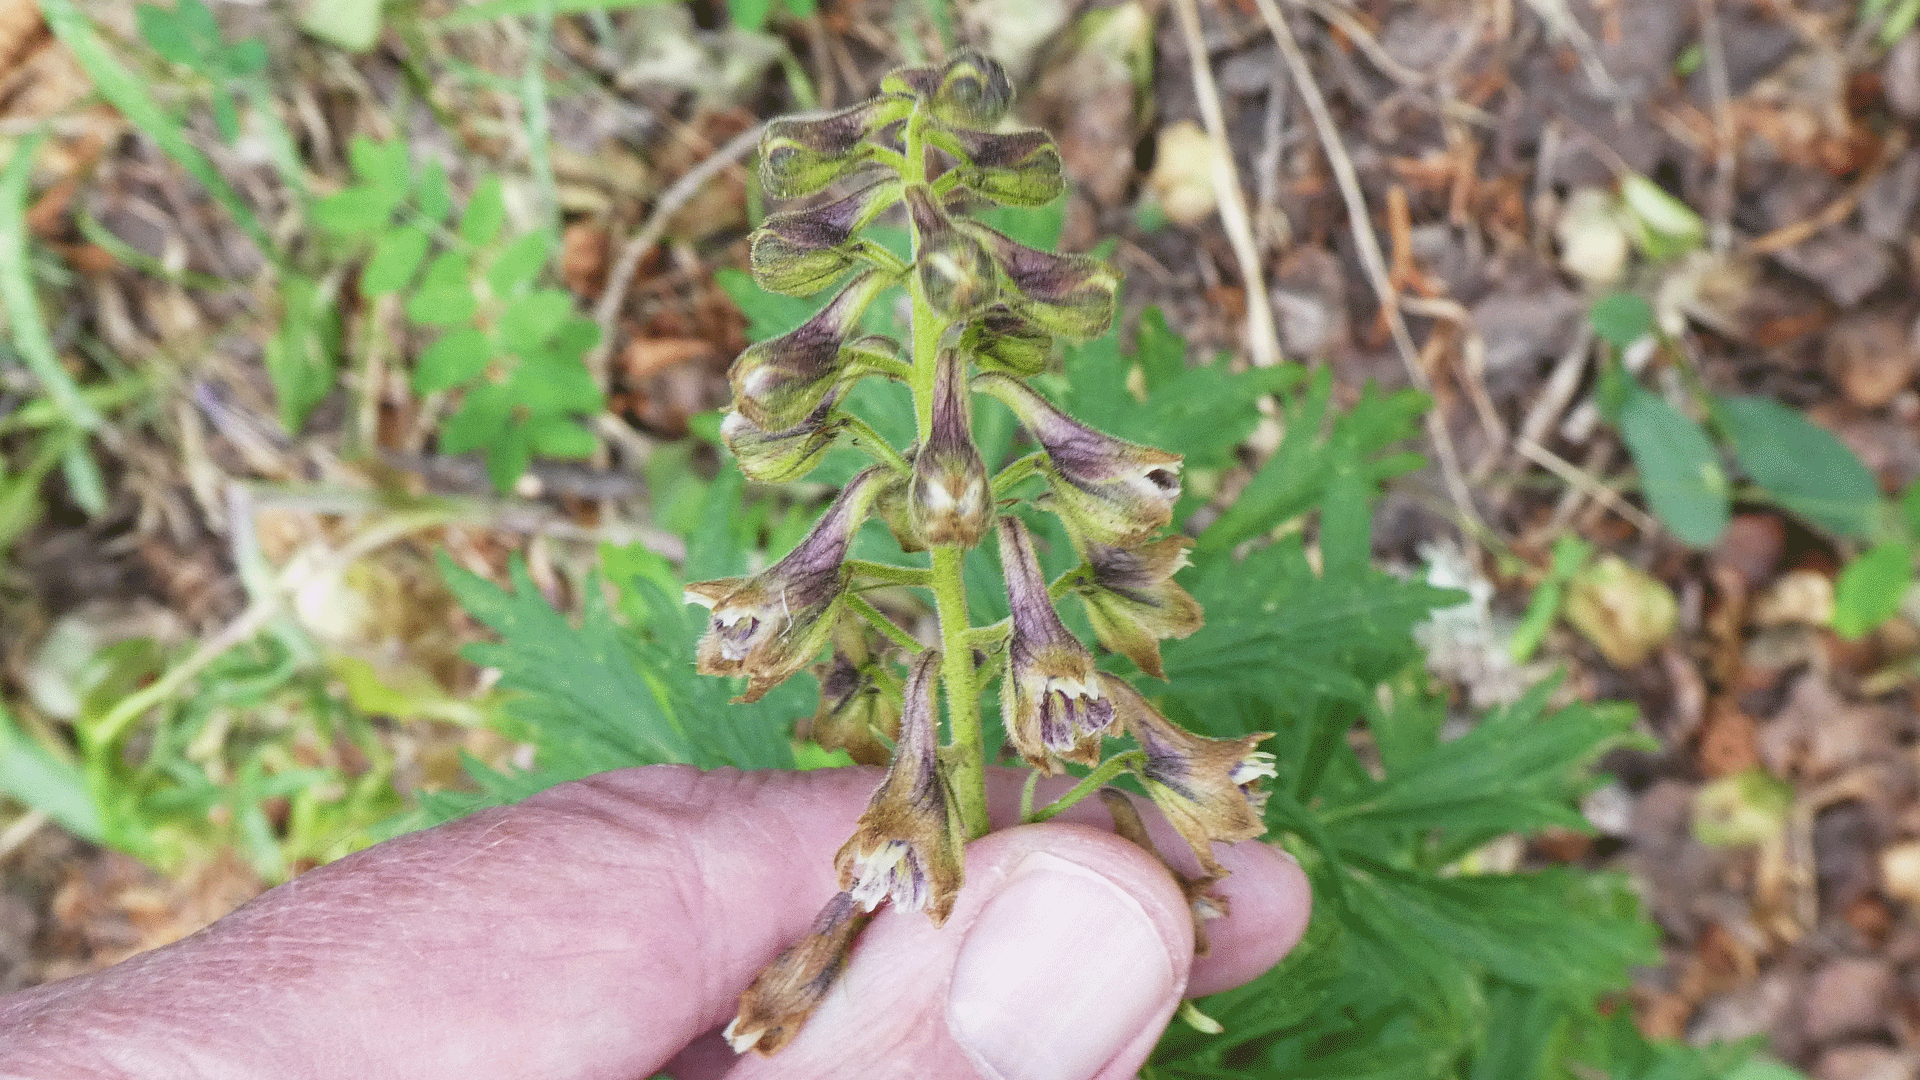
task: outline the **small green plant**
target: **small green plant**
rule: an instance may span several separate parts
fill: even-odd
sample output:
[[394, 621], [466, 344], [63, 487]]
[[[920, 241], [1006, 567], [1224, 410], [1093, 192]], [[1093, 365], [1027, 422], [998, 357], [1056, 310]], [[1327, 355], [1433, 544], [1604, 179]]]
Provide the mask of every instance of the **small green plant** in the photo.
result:
[[415, 173], [405, 145], [360, 138], [348, 147], [356, 182], [313, 203], [312, 219], [322, 231], [368, 254], [358, 282], [361, 294], [371, 299], [400, 295], [406, 318], [419, 329], [439, 335], [413, 359], [412, 385], [421, 395], [457, 391], [459, 402], [440, 429], [439, 446], [445, 453], [484, 451], [489, 475], [500, 490], [508, 490], [536, 456], [579, 459], [590, 456], [597, 444], [582, 420], [602, 410], [604, 397], [583, 364], [600, 335], [596, 324], [577, 313], [570, 293], [538, 284], [556, 243], [544, 230], [507, 238], [503, 186], [497, 176], [483, 180], [462, 208], [456, 207], [444, 168], [434, 162]]
[[164, 59], [205, 79], [216, 125], [223, 139], [231, 143], [240, 136], [240, 112], [235, 98], [260, 89], [269, 57], [264, 43], [256, 39], [226, 42], [213, 13], [201, 0], [177, 0], [176, 7], [166, 8], [144, 3], [136, 6], [136, 24], [141, 37]]

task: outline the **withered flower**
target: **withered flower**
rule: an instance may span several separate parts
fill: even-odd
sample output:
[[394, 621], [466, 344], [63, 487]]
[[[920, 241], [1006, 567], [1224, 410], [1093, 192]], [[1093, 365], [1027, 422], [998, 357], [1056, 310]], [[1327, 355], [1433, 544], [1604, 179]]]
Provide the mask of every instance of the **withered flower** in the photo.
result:
[[984, 536], [991, 522], [993, 500], [984, 462], [972, 437], [971, 390], [966, 377], [966, 362], [958, 351], [949, 347], [937, 355], [930, 433], [914, 458], [908, 505], [915, 530], [924, 545], [957, 544], [970, 548]]
[[809, 532], [787, 556], [757, 575], [690, 583], [686, 588], [687, 602], [711, 607], [712, 615], [697, 652], [697, 669], [704, 675], [747, 675], [750, 685], [740, 700], [752, 702], [808, 664], [829, 639], [851, 575], [844, 562], [850, 540], [869, 512], [884, 466], [873, 466], [852, 479]]
[[1056, 509], [1079, 534], [1103, 544], [1123, 546], [1141, 543], [1169, 524], [1180, 492], [1179, 471], [1183, 460], [1179, 455], [1115, 438], [1073, 420], [1019, 380], [989, 372], [975, 378], [975, 388], [992, 394], [1009, 406], [1049, 456], [1048, 470]]
[[985, 371], [1000, 371], [1023, 377], [1035, 376], [1045, 371], [1052, 352], [1053, 338], [1004, 304], [996, 303], [986, 308], [969, 321], [961, 336], [960, 347]]
[[1193, 850], [1202, 868], [1216, 879], [1227, 873], [1210, 851], [1212, 842], [1231, 843], [1258, 837], [1267, 830], [1261, 817], [1267, 793], [1257, 787], [1259, 781], [1276, 775], [1273, 755], [1252, 749], [1271, 734], [1263, 732], [1235, 739], [1214, 739], [1186, 731], [1160, 714], [1125, 680], [1102, 673], [1101, 678], [1122, 723], [1144, 751], [1146, 763], [1137, 771], [1152, 800]]
[[896, 180], [872, 184], [846, 197], [817, 207], [771, 215], [751, 238], [750, 262], [755, 281], [765, 290], [792, 296], [809, 296], [819, 291], [861, 260], [863, 243], [853, 235], [900, 197], [900, 185]]
[[977, 239], [955, 227], [924, 185], [907, 188], [905, 199], [914, 227], [921, 237], [919, 255], [913, 268], [929, 305], [943, 317], [959, 318], [992, 301], [997, 288], [994, 266], [986, 250]]
[[1171, 579], [1177, 570], [1189, 564], [1185, 555], [1192, 542], [1177, 535], [1131, 547], [1118, 547], [1075, 536], [1087, 569], [1072, 591], [1083, 601], [1097, 640], [1107, 649], [1126, 656], [1145, 672], [1157, 678], [1165, 678], [1158, 642], [1163, 639], [1187, 637], [1204, 625], [1203, 608], [1191, 595]]
[[1058, 773], [1061, 759], [1092, 766], [1098, 763], [1100, 735], [1112, 725], [1116, 708], [1103, 689], [1090, 652], [1064, 626], [1054, 608], [1025, 526], [1015, 517], [1001, 517], [998, 531], [1000, 556], [1007, 585], [1011, 616], [1006, 669], [1001, 686], [1003, 719], [1016, 750], [1034, 767]]
[[785, 431], [803, 424], [845, 377], [842, 349], [868, 304], [893, 281], [889, 275], [875, 269], [857, 276], [813, 317], [787, 333], [748, 347], [734, 362], [729, 371], [734, 407], [765, 431]]
[[759, 973], [741, 997], [735, 1018], [723, 1029], [723, 1036], [737, 1053], [756, 1052], [769, 1057], [787, 1045], [830, 990], [844, 968], [858, 934], [870, 919], [847, 892], [834, 896], [818, 914], [808, 934], [787, 949]]
[[843, 615], [832, 634], [833, 646], [830, 661], [812, 669], [820, 684], [820, 703], [814, 715], [797, 726], [796, 738], [810, 739], [826, 749], [844, 749], [857, 764], [886, 765], [890, 752], [882, 738], [897, 739], [903, 705], [898, 692], [885, 686], [875, 677], [875, 664], [865, 627], [858, 619]]
[[793, 198], [812, 194], [871, 163], [877, 147], [870, 135], [905, 115], [912, 104], [897, 97], [886, 95], [828, 113], [778, 119], [769, 124], [761, 140], [761, 181], [764, 192], [771, 198]]
[[958, 160], [952, 178], [962, 186], [980, 197], [1005, 205], [1036, 207], [1048, 204], [1063, 191], [1062, 162], [1056, 145], [1043, 130], [1027, 129], [1004, 133], [988, 133], [964, 130], [936, 133], [935, 142]]
[[943, 924], [950, 913], [963, 880], [962, 843], [956, 812], [937, 759], [938, 735], [934, 698], [941, 653], [930, 649], [917, 657], [907, 679], [899, 738], [889, 770], [836, 859], [841, 885], [864, 910], [871, 911], [886, 899], [903, 911], [925, 910], [935, 927]]
[[839, 393], [831, 390], [803, 423], [782, 431], [768, 433], [739, 411], [729, 412], [720, 427], [720, 437], [734, 455], [743, 473], [750, 478], [762, 482], [776, 483], [796, 480], [811, 471], [832, 444], [844, 422], [830, 419]]
[[954, 226], [984, 243], [1008, 288], [1002, 290], [1003, 298], [1044, 331], [1080, 341], [1103, 335], [1112, 325], [1120, 276], [1109, 264], [1088, 256], [1056, 254], [1028, 247], [989, 227], [962, 221]]

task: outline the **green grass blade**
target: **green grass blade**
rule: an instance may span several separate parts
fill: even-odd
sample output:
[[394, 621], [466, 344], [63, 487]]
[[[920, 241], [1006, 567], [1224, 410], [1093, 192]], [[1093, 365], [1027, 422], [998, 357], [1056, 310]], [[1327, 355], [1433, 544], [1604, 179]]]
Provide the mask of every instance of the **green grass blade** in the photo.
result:
[[60, 363], [33, 287], [28, 252], [28, 231], [25, 217], [31, 164], [41, 140], [37, 136], [17, 143], [12, 159], [0, 177], [0, 302], [7, 315], [14, 347], [62, 413], [71, 423], [90, 431], [104, 423], [101, 414], [83, 396], [74, 380]]
[[0, 792], [30, 808], [39, 810], [77, 836], [98, 843], [104, 841], [106, 831], [80, 770], [72, 763], [60, 760], [37, 744], [19, 728], [4, 706], [0, 706]]
[[40, 0], [41, 11], [49, 28], [71, 53], [99, 93], [169, 157], [201, 184], [234, 218], [268, 260], [278, 264], [278, 249], [253, 211], [199, 150], [188, 142], [179, 121], [165, 114], [152, 96], [150, 88], [125, 67], [72, 0]]

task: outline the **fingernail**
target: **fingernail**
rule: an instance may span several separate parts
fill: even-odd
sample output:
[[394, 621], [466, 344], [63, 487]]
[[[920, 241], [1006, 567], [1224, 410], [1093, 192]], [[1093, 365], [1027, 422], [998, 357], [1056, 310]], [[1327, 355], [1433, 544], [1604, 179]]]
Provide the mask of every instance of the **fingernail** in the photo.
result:
[[986, 1076], [998, 1080], [1074, 1080], [1094, 1075], [1176, 1000], [1177, 983], [1171, 950], [1137, 900], [1094, 871], [1056, 856], [1038, 852], [1023, 858], [999, 893], [985, 905], [961, 946], [948, 997], [949, 1030]]

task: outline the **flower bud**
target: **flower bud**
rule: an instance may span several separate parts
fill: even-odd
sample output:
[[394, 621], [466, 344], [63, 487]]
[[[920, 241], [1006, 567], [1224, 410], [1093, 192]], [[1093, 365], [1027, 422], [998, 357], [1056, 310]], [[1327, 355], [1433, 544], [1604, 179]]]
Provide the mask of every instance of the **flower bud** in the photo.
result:
[[1212, 842], [1233, 843], [1261, 836], [1267, 830], [1261, 817], [1267, 794], [1256, 786], [1260, 779], [1276, 776], [1273, 755], [1252, 749], [1271, 734], [1262, 732], [1235, 739], [1214, 739], [1191, 733], [1166, 719], [1123, 679], [1103, 673], [1100, 678], [1125, 729], [1138, 741], [1146, 759], [1138, 773], [1150, 797], [1193, 850], [1201, 866], [1215, 879], [1226, 873], [1210, 850]]
[[975, 387], [999, 398], [1016, 414], [1048, 455], [1053, 508], [1080, 535], [1102, 544], [1128, 546], [1146, 540], [1171, 522], [1173, 504], [1179, 498], [1181, 456], [1111, 437], [1068, 417], [1023, 383], [1003, 375], [985, 373], [975, 379]]
[[966, 379], [965, 363], [957, 349], [943, 349], [937, 357], [930, 433], [914, 458], [908, 505], [914, 528], [924, 546], [955, 544], [970, 548], [984, 536], [991, 521], [993, 500], [984, 462], [972, 438], [971, 389]]
[[941, 147], [959, 160], [954, 173], [959, 184], [978, 196], [1005, 205], [1036, 207], [1049, 203], [1064, 191], [1061, 160], [1057, 147], [1044, 131], [1029, 129], [1005, 133], [988, 133], [960, 130], [935, 137]]
[[703, 675], [746, 675], [750, 687], [739, 700], [752, 702], [808, 664], [829, 640], [851, 575], [844, 562], [852, 537], [868, 514], [885, 467], [873, 466], [850, 481], [811, 530], [788, 555], [757, 575], [692, 583], [686, 587], [687, 601], [711, 607], [712, 615], [697, 652], [697, 668]]
[[1030, 378], [1045, 371], [1052, 354], [1053, 338], [1017, 314], [1005, 304], [996, 303], [976, 314], [963, 331], [960, 346], [983, 370], [1004, 372]]
[[876, 146], [868, 135], [903, 116], [909, 105], [899, 98], [884, 96], [828, 113], [778, 119], [769, 123], [761, 141], [761, 186], [768, 197], [780, 199], [810, 195], [872, 162]]
[[979, 239], [987, 248], [1004, 281], [1003, 298], [1043, 331], [1076, 340], [1092, 339], [1105, 333], [1112, 326], [1119, 275], [1110, 265], [1091, 257], [1050, 253], [1022, 245], [994, 229], [969, 222], [957, 227]]
[[959, 319], [993, 300], [997, 286], [994, 266], [985, 247], [973, 237], [955, 228], [923, 185], [907, 190], [906, 199], [914, 226], [920, 237], [919, 253], [914, 269], [929, 305], [947, 319]]
[[793, 428], [777, 432], [766, 432], [739, 411], [729, 411], [720, 428], [721, 439], [734, 455], [741, 470], [749, 479], [771, 483], [784, 483], [801, 478], [814, 468], [834, 441], [844, 422], [830, 419], [839, 393], [833, 390], [807, 419]]
[[741, 997], [735, 1018], [723, 1029], [723, 1036], [738, 1054], [752, 1050], [769, 1057], [787, 1045], [830, 990], [844, 968], [854, 942], [870, 918], [845, 891], [834, 896], [818, 914], [809, 932], [759, 973]]
[[[909, 554], [928, 550], [915, 525], [909, 502], [909, 481], [896, 475], [884, 485], [876, 499], [873, 512], [884, 524], [901, 550]], [[905, 456], [911, 461], [917, 457], [918, 448], [914, 447]]]
[[872, 911], [885, 899], [904, 911], [925, 911], [935, 927], [946, 922], [963, 881], [962, 842], [956, 813], [937, 759], [938, 728], [933, 705], [941, 653], [930, 649], [917, 657], [907, 680], [899, 738], [889, 770], [835, 861], [841, 885], [865, 911]]
[[898, 182], [875, 183], [845, 198], [809, 209], [772, 215], [752, 236], [750, 260], [754, 280], [765, 290], [791, 296], [809, 296], [819, 291], [861, 260], [861, 246], [852, 235], [900, 197]]
[[899, 693], [884, 687], [875, 676], [873, 656], [868, 646], [866, 627], [856, 618], [843, 616], [832, 634], [833, 647], [830, 661], [812, 669], [820, 684], [821, 701], [814, 715], [800, 724], [795, 736], [815, 742], [826, 749], [844, 749], [858, 765], [885, 765], [891, 754], [883, 739], [897, 739], [902, 711]]
[[949, 125], [982, 127], [998, 123], [1010, 109], [1014, 96], [1013, 86], [1003, 67], [995, 60], [978, 51], [968, 50], [955, 57], [940, 72], [938, 85], [929, 100], [935, 119]]
[[1100, 734], [1114, 721], [1114, 705], [1102, 688], [1091, 654], [1064, 626], [1054, 608], [1024, 524], [1014, 517], [1001, 517], [998, 531], [1000, 555], [1008, 591], [1011, 621], [1007, 650], [1007, 668], [1001, 684], [1003, 720], [1016, 750], [1034, 767], [1058, 773], [1061, 758], [1090, 766], [1098, 763]]
[[786, 431], [804, 424], [846, 377], [841, 352], [848, 334], [855, 329], [867, 305], [894, 280], [876, 269], [857, 276], [820, 311], [792, 331], [748, 347], [728, 370], [736, 409], [764, 431]]
[[1083, 602], [1096, 637], [1106, 649], [1129, 657], [1144, 673], [1165, 679], [1158, 640], [1187, 637], [1204, 625], [1202, 608], [1187, 591], [1171, 580], [1175, 571], [1189, 564], [1185, 553], [1192, 543], [1184, 537], [1174, 536], [1126, 549], [1076, 537], [1087, 568], [1073, 591]]

